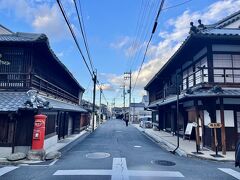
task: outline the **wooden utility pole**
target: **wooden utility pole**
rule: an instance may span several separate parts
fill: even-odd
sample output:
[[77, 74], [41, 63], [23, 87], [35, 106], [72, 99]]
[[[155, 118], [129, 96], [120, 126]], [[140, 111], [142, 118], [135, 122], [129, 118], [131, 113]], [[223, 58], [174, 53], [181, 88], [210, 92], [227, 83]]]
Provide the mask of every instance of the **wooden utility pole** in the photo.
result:
[[221, 124], [222, 124], [221, 129], [221, 133], [222, 149], [222, 154], [225, 155], [226, 155], [226, 139], [225, 126], [224, 111], [223, 98], [219, 98], [220, 100], [220, 110]]
[[130, 109], [131, 99], [132, 87], [132, 83], [131, 85], [132, 81], [131, 83], [132, 79], [132, 74], [131, 69], [129, 72], [125, 72], [124, 75], [125, 75], [124, 78], [125, 80], [129, 79], [129, 91], [128, 89], [129, 97], [129, 122], [130, 120], [131, 114]]
[[124, 112], [125, 110], [125, 84], [123, 84], [123, 102]]
[[197, 125], [195, 128], [196, 132], [196, 148], [197, 154], [199, 152], [200, 148], [200, 139], [199, 124], [199, 116], [198, 101], [196, 100], [194, 101], [195, 107], [195, 121]]
[[95, 103], [96, 89], [97, 76], [95, 72], [93, 74], [93, 85], [94, 83], [93, 92], [93, 101], [92, 114], [93, 118], [92, 116], [92, 131], [94, 131], [94, 127], [95, 115]]
[[100, 84], [100, 98], [99, 102], [100, 100], [99, 105], [99, 117], [98, 124], [99, 126], [99, 121], [101, 121], [101, 100], [102, 92], [102, 88]]

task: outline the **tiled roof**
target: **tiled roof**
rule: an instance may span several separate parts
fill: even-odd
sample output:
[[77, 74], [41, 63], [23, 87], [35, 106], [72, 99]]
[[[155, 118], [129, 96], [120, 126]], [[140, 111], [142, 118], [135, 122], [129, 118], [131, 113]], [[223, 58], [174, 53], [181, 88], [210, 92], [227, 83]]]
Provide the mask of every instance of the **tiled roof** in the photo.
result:
[[[29, 108], [24, 105], [25, 102], [29, 99], [26, 93], [27, 92], [0, 92], [0, 112], [17, 111], [20, 109], [24, 109]], [[88, 112], [80, 106], [78, 105], [68, 103], [54, 99], [52, 99], [47, 97], [41, 96], [42, 97], [48, 101], [50, 102], [49, 107], [58, 110], [63, 110], [81, 112]]]
[[[183, 93], [179, 95], [179, 100], [181, 100], [185, 98], [198, 97], [240, 97], [240, 88], [228, 88], [230, 89], [224, 88], [226, 89], [222, 89], [222, 92], [215, 92], [211, 90], [213, 89], [198, 89], [192, 92], [191, 94]], [[148, 107], [149, 108], [153, 108], [159, 106], [165, 105], [170, 103], [178, 101], [177, 100], [177, 95], [173, 95], [164, 99], [160, 99], [156, 101], [151, 103]]]
[[[152, 103], [147, 107], [150, 108], [151, 108], [164, 105], [174, 102], [177, 100], [177, 95], [172, 95], [164, 99], [160, 99]], [[183, 99], [184, 98], [184, 94], [180, 94], [182, 95], [179, 95], [179, 99]]]
[[16, 111], [20, 108], [24, 108], [24, 104], [28, 98], [28, 97], [25, 92], [0, 92], [0, 111]]
[[12, 34], [13, 32], [7, 28], [0, 24], [0, 34]]
[[217, 35], [234, 35], [232, 36], [236, 35], [240, 35], [240, 29], [235, 29], [225, 28], [217, 29], [213, 28], [215, 29], [207, 29], [201, 32], [202, 34]]
[[42, 34], [26, 33], [22, 33], [16, 32], [18, 33], [8, 34], [1, 34], [0, 37], [0, 42], [29, 42], [45, 40], [47, 39], [46, 35]]
[[199, 89], [195, 91], [194, 90], [192, 94], [185, 94], [185, 96], [190, 97], [206, 97], [219, 96], [230, 97], [234, 97], [239, 96], [240, 98], [240, 89], [238, 88], [228, 88], [230, 89], [225, 88], [224, 90], [223, 88], [221, 92], [215, 92], [211, 89]]
[[88, 112], [80, 106], [78, 105], [72, 104], [57, 100], [44, 97], [46, 100], [50, 102], [50, 105], [49, 106], [54, 108], [52, 109], [66, 110], [71, 111], [84, 112]]
[[226, 26], [236, 21], [240, 18], [240, 10], [230, 15], [219, 21], [215, 24], [215, 27], [219, 27], [221, 28]]

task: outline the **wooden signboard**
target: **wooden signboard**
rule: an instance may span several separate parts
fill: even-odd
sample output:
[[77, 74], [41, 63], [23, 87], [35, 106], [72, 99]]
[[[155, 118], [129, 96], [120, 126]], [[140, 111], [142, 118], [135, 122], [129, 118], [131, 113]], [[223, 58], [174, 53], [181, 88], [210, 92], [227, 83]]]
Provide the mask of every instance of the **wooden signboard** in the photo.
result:
[[185, 135], [189, 135], [190, 137], [193, 127], [193, 123], [188, 123], [185, 131]]
[[221, 128], [222, 126], [222, 124], [220, 123], [209, 123], [208, 126], [210, 128]]

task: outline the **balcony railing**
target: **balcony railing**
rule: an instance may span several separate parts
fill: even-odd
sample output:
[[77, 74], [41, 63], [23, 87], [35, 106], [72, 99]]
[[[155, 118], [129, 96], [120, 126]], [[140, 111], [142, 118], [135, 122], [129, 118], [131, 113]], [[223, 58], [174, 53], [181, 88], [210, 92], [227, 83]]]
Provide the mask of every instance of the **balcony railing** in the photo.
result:
[[40, 91], [44, 92], [48, 94], [50, 94], [56, 97], [62, 98], [66, 100], [68, 100], [77, 104], [79, 103], [79, 98], [66, 91], [61, 88], [57, 86], [52, 83], [51, 83], [44, 79], [39, 76], [35, 75], [32, 75], [31, 83], [32, 87]]
[[39, 76], [27, 73], [0, 73], [0, 89], [13, 90], [20, 90], [33, 88], [47, 94], [73, 102], [77, 104], [79, 103], [79, 98], [75, 96], [63, 89], [57, 86], [43, 78]]
[[14, 89], [12, 90], [19, 89], [25, 89], [29, 88], [30, 84], [30, 75], [26, 73], [0, 73], [0, 88], [3, 89]]

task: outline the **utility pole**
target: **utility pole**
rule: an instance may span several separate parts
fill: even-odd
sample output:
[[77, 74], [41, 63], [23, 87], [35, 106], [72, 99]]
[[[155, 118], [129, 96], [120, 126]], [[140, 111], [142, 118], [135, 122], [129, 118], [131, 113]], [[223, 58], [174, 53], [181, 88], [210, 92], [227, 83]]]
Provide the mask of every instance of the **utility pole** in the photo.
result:
[[113, 98], [113, 105], [115, 109], [115, 98]]
[[125, 84], [123, 84], [123, 105], [125, 111]]
[[132, 74], [131, 70], [128, 72], [124, 72], [124, 80], [125, 80], [129, 79], [129, 91], [128, 89], [129, 97], [129, 122], [130, 120], [131, 115], [130, 110], [131, 99], [132, 85], [131, 83], [132, 79]]
[[113, 104], [112, 102], [113, 108], [112, 108], [114, 111], [112, 111], [112, 116], [114, 113], [114, 117], [115, 115], [115, 98], [113, 98]]
[[92, 116], [92, 133], [94, 131], [94, 127], [95, 115], [95, 102], [96, 88], [97, 77], [97, 73], [94, 72], [93, 75], [93, 81], [94, 85], [93, 90], [93, 103], [92, 112], [93, 110], [92, 114], [93, 118]]
[[98, 124], [99, 126], [99, 121], [101, 121], [101, 100], [102, 92], [102, 88], [100, 84], [100, 97], [99, 110], [99, 117]]
[[123, 85], [123, 117], [125, 120], [125, 82]]

